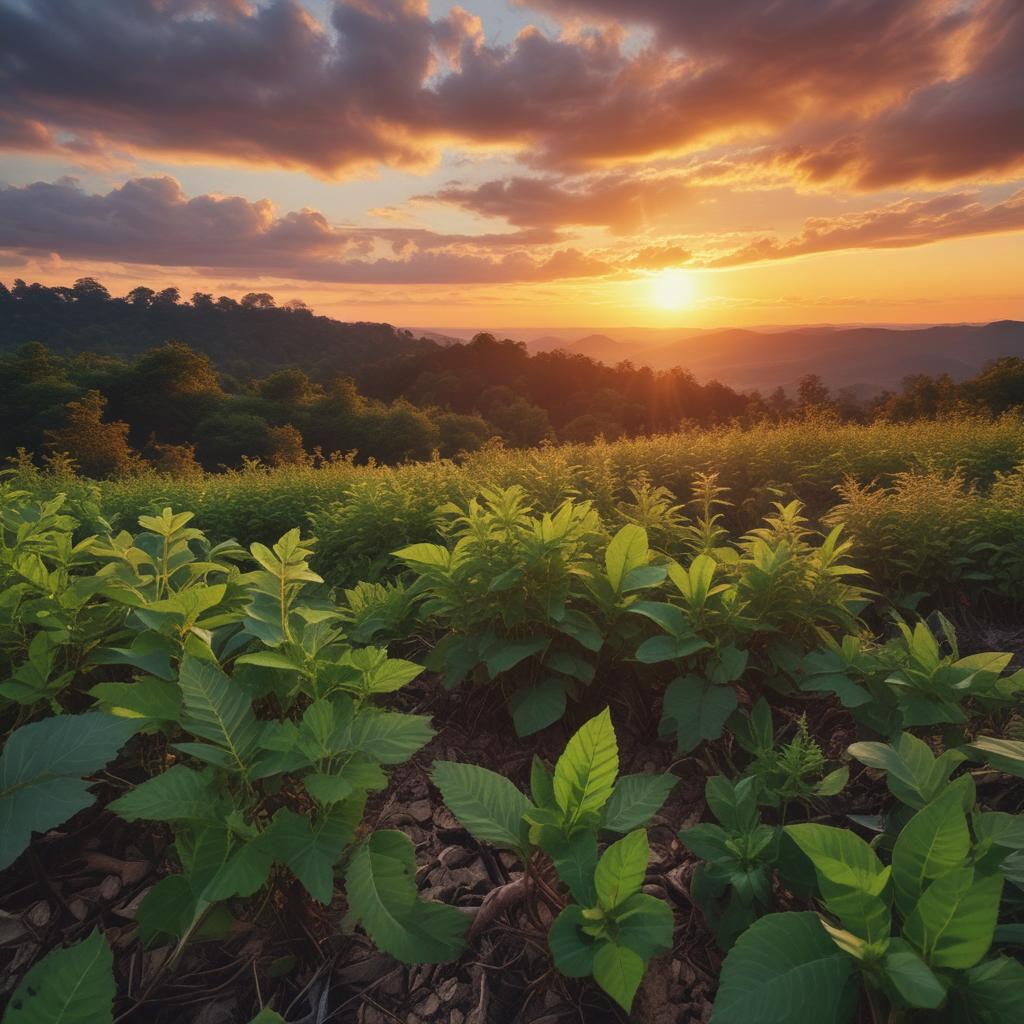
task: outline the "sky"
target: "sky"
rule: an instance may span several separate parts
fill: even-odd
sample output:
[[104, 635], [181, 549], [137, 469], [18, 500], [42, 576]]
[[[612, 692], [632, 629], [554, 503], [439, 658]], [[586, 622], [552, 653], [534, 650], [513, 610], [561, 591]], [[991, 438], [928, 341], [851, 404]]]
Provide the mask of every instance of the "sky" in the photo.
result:
[[262, 290], [336, 317], [422, 327], [704, 327], [759, 324], [976, 322], [1024, 316], [1024, 2], [1005, 0], [471, 0], [460, 6], [434, 0], [0, 0], [0, 278], [65, 284], [89, 274], [121, 295], [137, 284], [232, 295]]

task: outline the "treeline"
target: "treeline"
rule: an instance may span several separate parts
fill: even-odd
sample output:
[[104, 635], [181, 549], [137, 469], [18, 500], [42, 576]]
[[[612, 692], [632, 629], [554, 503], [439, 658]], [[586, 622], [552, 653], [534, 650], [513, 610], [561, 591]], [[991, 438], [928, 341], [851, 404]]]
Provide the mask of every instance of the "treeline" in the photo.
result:
[[[886, 393], [866, 403], [843, 391], [833, 395], [815, 374], [803, 378], [794, 396], [783, 391], [743, 394], [715, 381], [702, 384], [684, 370], [657, 371], [624, 363], [611, 367], [565, 351], [530, 355], [522, 344], [481, 333], [468, 343], [442, 346], [383, 325], [347, 325], [295, 308], [279, 309], [271, 296], [256, 292], [238, 301], [199, 295], [184, 304], [173, 288], [159, 294], [140, 287], [118, 300], [90, 278], [65, 289], [18, 283], [10, 290], [0, 285], [0, 340], [17, 335], [11, 323], [73, 324], [73, 345], [56, 325], [57, 344], [45, 335], [0, 355], [0, 456], [21, 451], [53, 460], [68, 456], [86, 476], [117, 476], [148, 466], [179, 475], [240, 465], [247, 457], [273, 465], [301, 463], [338, 453], [390, 463], [475, 451], [494, 437], [515, 448], [549, 441], [579, 442], [670, 433], [684, 425], [753, 424], [827, 414], [845, 422], [918, 419], [965, 412], [996, 414], [1024, 406], [1024, 360], [1001, 358], [968, 382], [956, 382], [947, 375], [907, 377], [899, 394]], [[298, 341], [306, 325], [320, 320], [353, 335], [337, 336], [319, 361], [303, 362], [312, 334]], [[238, 352], [244, 325], [255, 323], [241, 373], [225, 369], [222, 347], [212, 326], [224, 323], [223, 351]], [[105, 332], [127, 309], [144, 326], [145, 346]], [[165, 324], [204, 324], [208, 352], [179, 340]], [[293, 352], [295, 365], [281, 365]]]
[[386, 356], [432, 347], [432, 343], [384, 323], [347, 323], [315, 314], [299, 299], [280, 306], [267, 292], [251, 292], [239, 299], [196, 291], [187, 301], [175, 287], [158, 291], [140, 286], [117, 298], [93, 278], [80, 278], [71, 286], [47, 286], [16, 279], [9, 288], [0, 281], [0, 350], [11, 350], [31, 341], [41, 341], [54, 351], [66, 354], [89, 352], [134, 359], [169, 340], [176, 340], [210, 356], [222, 373], [239, 377], [264, 376], [284, 367], [299, 365], [314, 379], [325, 380], [338, 373], [349, 374], [365, 363]]

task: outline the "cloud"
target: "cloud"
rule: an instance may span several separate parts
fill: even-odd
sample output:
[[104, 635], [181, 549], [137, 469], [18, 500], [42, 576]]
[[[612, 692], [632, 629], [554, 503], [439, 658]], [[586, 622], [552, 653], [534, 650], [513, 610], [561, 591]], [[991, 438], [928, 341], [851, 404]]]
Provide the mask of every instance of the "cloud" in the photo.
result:
[[[766, 141], [800, 157], [793, 169], [804, 176], [847, 176], [869, 189], [908, 181], [945, 181], [976, 174], [1008, 175], [1022, 160], [1022, 6], [1015, 0], [737, 0], [722, 3], [642, 0], [536, 0], [531, 4], [564, 23], [559, 33], [527, 28], [506, 45], [487, 41], [479, 19], [456, 6], [444, 17], [431, 17], [426, 0], [342, 0], [324, 25], [296, 0], [103, 0], [0, 0], [0, 147], [100, 160], [118, 152], [265, 164], [340, 176], [381, 164], [420, 170], [434, 163], [445, 145], [511, 148], [527, 166], [564, 172], [599, 169], [727, 143]], [[575, 216], [598, 217], [578, 195]], [[806, 141], [807, 126], [823, 126], [822, 137]]]
[[618, 233], [634, 232], [685, 210], [692, 195], [684, 180], [673, 177], [645, 177], [640, 175], [613, 174], [595, 176], [572, 182], [547, 177], [533, 178], [522, 176], [490, 181], [471, 187], [452, 184], [429, 196], [417, 197], [454, 205], [484, 216], [502, 218], [512, 224], [524, 227], [556, 227], [578, 225], [605, 226]]
[[20, 256], [56, 253], [67, 259], [193, 268], [205, 271], [247, 271], [256, 275], [336, 283], [493, 283], [552, 280], [607, 274], [614, 268], [573, 248], [554, 248], [564, 237], [545, 228], [476, 235], [438, 233], [416, 228], [371, 229], [331, 225], [321, 212], [309, 209], [280, 214], [268, 200], [252, 202], [238, 196], [185, 195], [177, 181], [169, 177], [135, 178], [105, 194], [89, 194], [72, 179], [0, 189], [0, 247]]
[[706, 267], [731, 267], [759, 261], [784, 259], [808, 254], [854, 249], [906, 248], [952, 238], [1024, 230], [1024, 188], [1002, 202], [987, 206], [977, 201], [973, 194], [964, 192], [943, 195], [925, 200], [907, 199], [865, 212], [834, 217], [808, 219], [799, 235], [784, 242], [770, 236], [764, 236], [726, 255], [701, 261]]

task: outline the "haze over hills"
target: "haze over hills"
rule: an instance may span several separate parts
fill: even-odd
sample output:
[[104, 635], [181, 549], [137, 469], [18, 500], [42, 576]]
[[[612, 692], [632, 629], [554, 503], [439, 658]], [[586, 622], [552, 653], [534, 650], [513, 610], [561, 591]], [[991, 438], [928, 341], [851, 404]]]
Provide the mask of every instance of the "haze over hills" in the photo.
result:
[[897, 389], [906, 375], [947, 373], [956, 381], [967, 379], [993, 360], [1005, 356], [1024, 357], [1024, 322], [999, 321], [988, 324], [836, 327], [827, 325], [750, 329], [614, 329], [601, 333], [558, 329], [541, 333], [514, 331], [508, 336], [524, 341], [530, 351], [560, 350], [586, 356], [611, 365], [627, 360], [661, 370], [678, 366], [690, 371], [701, 381], [715, 379], [741, 390], [769, 390], [780, 385], [791, 391], [803, 375], [818, 374], [831, 389], [851, 388], [862, 397], [887, 389]]

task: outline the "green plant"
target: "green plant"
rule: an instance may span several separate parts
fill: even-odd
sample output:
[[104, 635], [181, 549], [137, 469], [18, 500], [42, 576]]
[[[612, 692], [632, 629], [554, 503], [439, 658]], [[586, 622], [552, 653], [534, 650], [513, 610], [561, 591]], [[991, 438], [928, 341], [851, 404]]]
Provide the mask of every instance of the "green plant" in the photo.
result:
[[441, 672], [445, 686], [454, 686], [468, 676], [502, 681], [510, 691], [510, 705], [517, 735], [530, 735], [557, 720], [564, 712], [567, 696], [592, 681], [595, 669], [592, 658], [604, 641], [592, 617], [571, 605], [584, 577], [592, 578], [593, 552], [601, 535], [598, 517], [587, 503], [564, 502], [556, 512], [534, 515], [521, 487], [485, 491], [463, 511], [453, 506], [446, 509], [453, 546], [418, 544], [394, 552], [418, 577], [417, 584], [425, 596], [421, 611], [425, 619], [436, 621], [446, 632], [428, 659], [428, 666]]
[[778, 842], [778, 829], [762, 822], [757, 807], [758, 782], [755, 778], [747, 778], [734, 783], [721, 776], [707, 780], [704, 798], [719, 823], [701, 823], [679, 831], [680, 841], [703, 862], [694, 869], [690, 884], [690, 895], [701, 910], [719, 945], [727, 950], [742, 932], [758, 917], [772, 909], [771, 874]]
[[[549, 932], [549, 945], [556, 967], [568, 977], [592, 977], [628, 1012], [649, 958], [672, 947], [672, 910], [667, 904], [641, 891], [649, 858], [646, 830], [642, 827], [661, 806], [676, 780], [670, 775], [631, 775], [618, 778], [618, 746], [608, 709], [586, 723], [570, 740], [551, 774], [535, 756], [531, 773], [531, 797], [527, 797], [509, 779], [481, 767], [453, 762], [435, 762], [432, 776], [450, 810], [477, 839], [515, 852], [526, 864], [531, 898], [535, 893], [547, 898], [558, 915]], [[540, 856], [546, 855], [573, 902], [551, 893]], [[598, 837], [602, 831], [627, 834], [598, 854]]]
[[898, 635], [879, 647], [861, 637], [848, 635], [839, 642], [825, 637], [825, 647], [804, 657], [800, 688], [809, 692], [834, 692], [861, 725], [885, 737], [894, 737], [908, 728], [938, 725], [964, 726], [973, 707], [985, 713], [1012, 706], [1024, 688], [1024, 670], [1005, 675], [1013, 654], [989, 652], [960, 657], [954, 628], [944, 617], [938, 616], [942, 642], [924, 621], [912, 627], [897, 619]]
[[756, 780], [758, 802], [781, 810], [782, 821], [786, 821], [788, 804], [794, 800], [806, 801], [836, 795], [845, 787], [849, 776], [848, 766], [841, 766], [828, 772], [825, 757], [818, 742], [810, 735], [805, 716], [798, 717], [794, 734], [788, 742], [776, 742], [770, 705], [763, 697], [754, 706], [750, 715], [736, 715], [730, 721], [730, 727], [739, 745], [753, 757], [743, 774]]
[[953, 1020], [980, 1020], [990, 1024], [1015, 1021], [1024, 1007], [1024, 965], [1003, 957], [986, 958], [994, 938], [1004, 880], [999, 864], [1021, 840], [1020, 829], [1005, 829], [984, 814], [968, 815], [964, 807], [974, 805], [971, 778], [963, 776], [913, 816], [895, 840], [890, 864], [885, 866], [871, 847], [851, 831], [814, 824], [787, 825], [786, 832], [813, 865], [826, 917], [797, 913], [770, 914], [741, 936], [725, 961], [713, 1021], [717, 1024], [755, 1019], [765, 1022], [853, 1021], [859, 988], [865, 993], [874, 1020], [903, 1020], [911, 1011], [946, 1009]]

